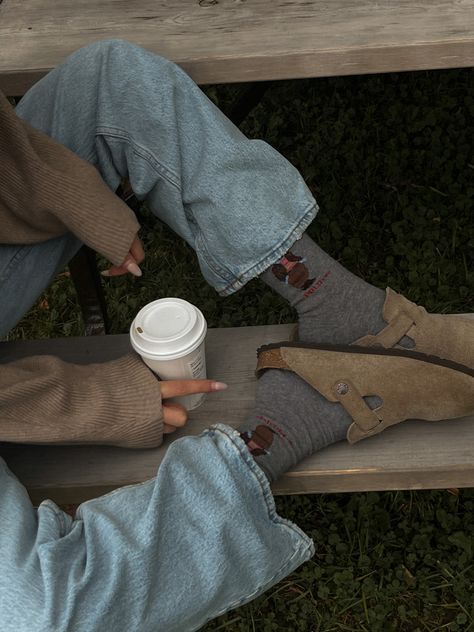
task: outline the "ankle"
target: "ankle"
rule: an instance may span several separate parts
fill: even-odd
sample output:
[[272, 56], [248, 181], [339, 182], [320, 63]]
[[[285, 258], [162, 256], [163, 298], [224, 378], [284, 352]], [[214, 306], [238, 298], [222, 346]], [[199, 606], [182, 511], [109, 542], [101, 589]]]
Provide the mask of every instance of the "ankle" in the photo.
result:
[[351, 420], [341, 405], [327, 400], [309, 384], [291, 372], [271, 369], [259, 379], [255, 411], [240, 430], [242, 438], [251, 453], [270, 481], [276, 480], [281, 474], [295, 466], [298, 462], [330, 444], [345, 438]]
[[345, 288], [345, 292], [332, 291], [326, 296], [317, 299], [303, 300], [297, 305], [299, 329], [299, 340], [306, 342], [314, 342], [330, 344], [351, 344], [360, 338], [369, 334], [374, 335], [380, 332], [386, 325], [383, 316], [383, 310], [385, 299], [385, 292], [355, 277], [356, 280], [352, 286]]

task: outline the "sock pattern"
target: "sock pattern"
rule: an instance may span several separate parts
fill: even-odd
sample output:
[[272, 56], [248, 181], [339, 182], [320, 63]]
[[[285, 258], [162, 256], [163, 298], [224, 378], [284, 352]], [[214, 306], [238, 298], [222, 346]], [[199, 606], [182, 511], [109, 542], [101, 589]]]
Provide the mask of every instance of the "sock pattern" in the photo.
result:
[[274, 481], [282, 474], [313, 453], [335, 442], [345, 439], [351, 419], [341, 404], [328, 401], [311, 386], [292, 372], [270, 369], [264, 373], [258, 381], [255, 411], [240, 429], [241, 436], [251, 453], [270, 481]]
[[289, 301], [292, 306], [296, 308], [299, 318], [299, 337], [302, 341], [341, 344], [348, 344], [367, 334], [376, 334], [387, 325], [382, 317], [385, 298], [385, 292], [367, 283], [347, 270], [325, 252], [305, 234], [282, 258], [264, 272], [260, 278], [274, 290]]

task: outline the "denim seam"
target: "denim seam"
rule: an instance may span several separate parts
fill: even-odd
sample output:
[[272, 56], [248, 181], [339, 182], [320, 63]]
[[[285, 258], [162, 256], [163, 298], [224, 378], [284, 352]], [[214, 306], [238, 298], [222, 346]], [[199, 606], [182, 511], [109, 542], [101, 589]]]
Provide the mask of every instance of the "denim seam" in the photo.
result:
[[303, 215], [293, 227], [290, 231], [285, 239], [276, 247], [261, 259], [260, 262], [249, 268], [219, 293], [222, 297], [234, 292], [242, 287], [246, 282], [264, 272], [269, 266], [277, 261], [301, 236], [318, 212], [319, 208], [316, 202], [312, 201], [308, 207], [303, 211]]
[[314, 544], [312, 540], [290, 521], [280, 517], [276, 512], [268, 480], [253, 458], [248, 451], [242, 440], [239, 439], [238, 432], [232, 429], [233, 434], [229, 433], [227, 426], [220, 424], [216, 424], [203, 434], [211, 432], [219, 432], [227, 437], [238, 451], [241, 456], [258, 482], [268, 513], [268, 517], [273, 523], [291, 530], [300, 538], [300, 542], [296, 546], [293, 553], [286, 561], [264, 584], [257, 587], [254, 591], [227, 605], [227, 606], [203, 621], [197, 627], [191, 629], [196, 630], [213, 618], [220, 616], [226, 612], [249, 601], [255, 596], [264, 592], [267, 588], [274, 584], [276, 579], [282, 578], [286, 576], [286, 569], [292, 566], [294, 558], [314, 554]]
[[44, 507], [53, 513], [55, 517], [59, 524], [60, 537], [64, 537], [67, 533], [67, 526], [65, 517], [65, 513], [57, 507], [55, 503], [49, 499], [47, 499], [41, 502], [40, 507]]
[[229, 283], [229, 279], [234, 278], [235, 276], [230, 269], [222, 267], [215, 260], [208, 250], [204, 240], [204, 236], [202, 232], [198, 232], [195, 239], [196, 247], [196, 253], [202, 255], [205, 262], [208, 267], [218, 276], [222, 278], [227, 285]]
[[216, 431], [228, 437], [244, 461], [249, 467], [252, 473], [256, 478], [263, 496], [268, 512], [268, 518], [276, 524], [283, 524], [290, 528], [298, 534], [307, 537], [299, 528], [290, 521], [278, 516], [275, 506], [268, 479], [249, 452], [247, 447], [236, 430], [232, 429], [233, 434], [230, 434], [227, 429], [231, 428], [223, 424], [215, 424], [210, 427], [211, 431]]
[[155, 156], [148, 150], [144, 147], [140, 145], [125, 132], [125, 131], [118, 128], [113, 128], [105, 126], [98, 126], [96, 129], [96, 136], [105, 136], [112, 142], [119, 140], [120, 141], [126, 141], [131, 147], [134, 153], [141, 158], [146, 161], [149, 166], [157, 173], [162, 176], [173, 186], [179, 190], [181, 189], [181, 182], [179, 176], [157, 160]]
[[[217, 289], [220, 296], [226, 296], [233, 293], [245, 285], [248, 281], [262, 273], [273, 263], [277, 260], [298, 240], [317, 214], [319, 207], [313, 199], [310, 204], [304, 209], [302, 216], [298, 219], [297, 223], [293, 225], [288, 234], [282, 241], [269, 252], [264, 254], [258, 262], [253, 264], [237, 277], [231, 273], [231, 271], [223, 268], [215, 261], [205, 245], [204, 238], [200, 232], [196, 239], [196, 244], [199, 245], [200, 251], [206, 263], [226, 284], [223, 289]], [[231, 282], [228, 278], [232, 278]]]
[[265, 590], [287, 575], [286, 569], [292, 566], [294, 558], [297, 556], [305, 555], [306, 552], [314, 554], [314, 549], [311, 543], [307, 543], [305, 546], [299, 545], [291, 556], [265, 583], [257, 587], [254, 591], [239, 599], [232, 602], [227, 606], [201, 622], [194, 630], [198, 630], [203, 625], [213, 619], [218, 617], [235, 608], [240, 606], [266, 591]]
[[13, 267], [20, 263], [27, 255], [33, 247], [33, 245], [19, 245], [16, 253], [9, 262], [0, 276], [0, 283], [4, 283], [4, 282], [9, 280]]

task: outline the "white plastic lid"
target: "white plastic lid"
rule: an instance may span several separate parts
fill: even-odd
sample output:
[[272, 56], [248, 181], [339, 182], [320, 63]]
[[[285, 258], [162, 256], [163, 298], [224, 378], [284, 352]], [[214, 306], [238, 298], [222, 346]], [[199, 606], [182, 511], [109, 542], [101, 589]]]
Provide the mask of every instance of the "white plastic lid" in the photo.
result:
[[136, 352], [145, 357], [157, 360], [170, 360], [182, 357], [196, 349], [203, 342], [207, 329], [207, 324], [201, 311], [196, 307], [183, 299], [175, 298], [163, 298], [150, 303], [141, 309], [132, 323], [130, 331], [131, 343]]

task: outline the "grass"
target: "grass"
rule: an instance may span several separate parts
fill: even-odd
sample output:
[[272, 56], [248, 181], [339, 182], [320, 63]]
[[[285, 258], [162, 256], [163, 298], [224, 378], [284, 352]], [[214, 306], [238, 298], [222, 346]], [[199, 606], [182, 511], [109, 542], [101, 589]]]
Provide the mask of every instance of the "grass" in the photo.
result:
[[[250, 136], [266, 139], [299, 168], [322, 209], [309, 231], [319, 244], [351, 270], [379, 287], [390, 286], [434, 311], [474, 312], [473, 254], [474, 250], [474, 71], [457, 70], [281, 82], [274, 85], [241, 127]], [[316, 557], [259, 599], [208, 624], [204, 630], [234, 632], [315, 631], [421, 632], [474, 630], [473, 490], [321, 495], [277, 498], [279, 513], [295, 521], [317, 542]], [[291, 322], [295, 317], [284, 301], [253, 281], [235, 296], [221, 300], [202, 280], [192, 250], [146, 212], [141, 235], [148, 252], [143, 279], [121, 279], [105, 284], [113, 333], [125, 332], [134, 313], [148, 300], [175, 294], [199, 305], [212, 327]], [[82, 325], [69, 277], [62, 274], [9, 337], [46, 337], [81, 334]], [[207, 87], [208, 95], [226, 110], [243, 86]]]
[[473, 627], [474, 610], [472, 597], [473, 567], [473, 527], [474, 493], [470, 492], [448, 492], [348, 494], [277, 498], [277, 506], [282, 514], [298, 523], [315, 540], [317, 552], [313, 559], [256, 601], [209, 624], [204, 630], [230, 630], [234, 632], [309, 631], [363, 630], [370, 632], [405, 632], [445, 630], [467, 630]]

